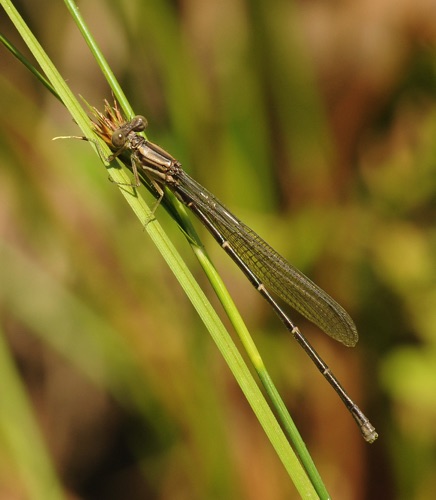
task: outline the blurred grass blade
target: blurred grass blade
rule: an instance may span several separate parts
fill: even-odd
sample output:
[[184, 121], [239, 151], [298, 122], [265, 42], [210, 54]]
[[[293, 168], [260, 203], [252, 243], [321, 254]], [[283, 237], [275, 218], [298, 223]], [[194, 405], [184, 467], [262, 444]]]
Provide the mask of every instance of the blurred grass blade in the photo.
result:
[[62, 491], [39, 429], [19, 373], [14, 363], [12, 355], [9, 350], [0, 327], [0, 368], [1, 372], [0, 383], [0, 432], [2, 445], [2, 453], [7, 455], [20, 475], [16, 478], [11, 478], [23, 483], [26, 493], [25, 497], [37, 500], [44, 500], [48, 498], [52, 500], [61, 500], [65, 498]]

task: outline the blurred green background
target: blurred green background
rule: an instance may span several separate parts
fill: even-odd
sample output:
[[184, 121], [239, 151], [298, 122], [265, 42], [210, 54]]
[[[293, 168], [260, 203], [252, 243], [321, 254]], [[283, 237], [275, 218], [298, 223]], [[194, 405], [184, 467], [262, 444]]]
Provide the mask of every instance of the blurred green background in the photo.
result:
[[[136, 111], [149, 119], [148, 137], [170, 151], [198, 181], [219, 197], [233, 212], [348, 309], [358, 327], [361, 340], [355, 349], [346, 349], [291, 312], [296, 321], [375, 426], [381, 437], [368, 446], [339, 400], [226, 254], [198, 227], [213, 260], [223, 276], [310, 451], [333, 499], [431, 499], [436, 489], [436, 4], [430, 0], [328, 2], [250, 1], [97, 1], [80, 3], [83, 14]], [[37, 498], [38, 482], [44, 474], [54, 496], [54, 477], [58, 477], [66, 498], [95, 499], [297, 499], [294, 487], [193, 308], [91, 149], [83, 142], [50, 140], [55, 136], [79, 133], [65, 109], [1, 46], [0, 51], [0, 325], [4, 339], [0, 344], [0, 499]], [[17, 7], [76, 94], [100, 108], [111, 93], [61, 1], [15, 2]], [[210, 297], [217, 304], [182, 234], [162, 209], [156, 214]], [[28, 53], [2, 10], [0, 31]]]

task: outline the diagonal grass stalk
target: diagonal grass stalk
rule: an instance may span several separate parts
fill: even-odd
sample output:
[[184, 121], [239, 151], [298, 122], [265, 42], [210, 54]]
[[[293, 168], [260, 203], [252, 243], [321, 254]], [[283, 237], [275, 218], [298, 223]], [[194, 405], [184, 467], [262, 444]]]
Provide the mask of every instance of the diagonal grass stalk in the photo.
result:
[[[313, 484], [320, 498], [329, 498], [325, 488], [289, 415], [271, 380], [259, 354], [242, 320], [217, 273], [207, 256], [183, 208], [173, 201], [169, 201], [171, 213], [175, 214], [195, 253], [214, 287], [245, 347], [279, 416], [286, 433], [290, 436], [311, 479], [308, 479], [298, 460], [293, 453], [285, 436], [233, 342], [218, 317], [158, 223], [154, 220], [146, 225], [146, 230], [172, 270], [210, 332], [279, 456], [301, 496], [305, 498], [314, 497]], [[86, 137], [94, 137], [88, 117], [40, 45], [9, 1], [0, 0], [3, 6], [32, 52], [53, 87], [79, 126]], [[68, 7], [97, 60], [115, 95], [127, 115], [134, 115], [107, 63], [100, 52], [73, 1], [66, 0]], [[122, 193], [143, 225], [150, 220], [151, 213], [143, 200], [134, 189], [123, 186]], [[121, 185], [130, 182], [122, 170], [112, 167], [109, 172], [113, 180]], [[100, 146], [105, 155], [111, 153], [102, 142]]]

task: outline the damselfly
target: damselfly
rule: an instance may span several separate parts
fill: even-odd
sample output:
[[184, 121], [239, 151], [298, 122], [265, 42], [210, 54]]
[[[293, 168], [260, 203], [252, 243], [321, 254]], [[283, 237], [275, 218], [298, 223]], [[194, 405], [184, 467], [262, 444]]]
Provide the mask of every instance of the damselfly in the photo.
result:
[[372, 424], [350, 397], [326, 364], [271, 294], [271, 291], [333, 338], [348, 346], [353, 346], [357, 343], [358, 335], [354, 322], [345, 310], [332, 298], [302, 273], [288, 262], [252, 230], [231, 213], [220, 201], [186, 173], [182, 168], [180, 162], [163, 149], [139, 135], [147, 126], [146, 118], [136, 115], [131, 121], [120, 123], [116, 129], [112, 125], [112, 134], [108, 135], [110, 128], [106, 122], [106, 140], [110, 137], [113, 154], [109, 161], [125, 152], [130, 153], [132, 171], [134, 175], [136, 186], [140, 185], [140, 177], [145, 175], [162, 198], [164, 186], [168, 187], [182, 203], [192, 211], [243, 272], [251, 283], [272, 307], [289, 331], [312, 360], [318, 369], [337, 393], [357, 423], [366, 441], [373, 442], [378, 436]]

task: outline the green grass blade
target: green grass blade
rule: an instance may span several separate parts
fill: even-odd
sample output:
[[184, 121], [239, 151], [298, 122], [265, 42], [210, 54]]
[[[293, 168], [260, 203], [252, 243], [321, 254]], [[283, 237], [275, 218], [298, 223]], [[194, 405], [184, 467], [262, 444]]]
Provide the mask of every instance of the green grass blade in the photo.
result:
[[[299, 492], [305, 498], [315, 498], [316, 494], [305, 472], [292, 450], [286, 438], [233, 342], [210, 304], [159, 225], [156, 221], [146, 224], [150, 219], [150, 211], [140, 196], [131, 188], [123, 186], [122, 193], [156, 245], [177, 278], [210, 332], [265, 431]], [[3, 6], [32, 52], [51, 83], [81, 129], [85, 136], [91, 137], [92, 133], [87, 116], [59, 73], [11, 3], [6, 0], [0, 0]], [[121, 170], [112, 168], [110, 172], [113, 179], [120, 184], [128, 182], [126, 174]], [[72, 1], [66, 3], [74, 5]]]
[[110, 86], [114, 95], [127, 117], [133, 117], [134, 113], [123, 91], [105, 58], [85, 22], [75, 2], [71, 0], [64, 0], [65, 3], [69, 11], [91, 51]]
[[0, 33], [0, 42], [31, 72], [57, 99], [61, 101], [60, 97], [54, 89], [50, 83], [37, 69], [5, 36]]
[[0, 330], [0, 365], [1, 369], [0, 386], [0, 432], [2, 444], [7, 444], [1, 452], [7, 455], [18, 471], [22, 482], [27, 493], [26, 498], [31, 498], [37, 500], [60, 500], [65, 498], [57, 478], [55, 470], [45, 446], [24, 387], [19, 373], [15, 365], [2, 331]]
[[[210, 261], [188, 217], [184, 208], [171, 194], [164, 199], [170, 204], [169, 210], [174, 215], [193, 248], [194, 252], [210, 281], [234, 327], [244, 345], [252, 363], [256, 370], [279, 416], [283, 426], [294, 445], [300, 458], [306, 469], [317, 491], [321, 498], [328, 498], [327, 491], [301, 437], [268, 373], [260, 355], [235, 305], [213, 265]], [[73, 17], [113, 91], [127, 116], [133, 116], [134, 112], [128, 103], [123, 92], [105, 58], [101, 52], [92, 35], [75, 4], [72, 0], [65, 0], [69, 10]]]

